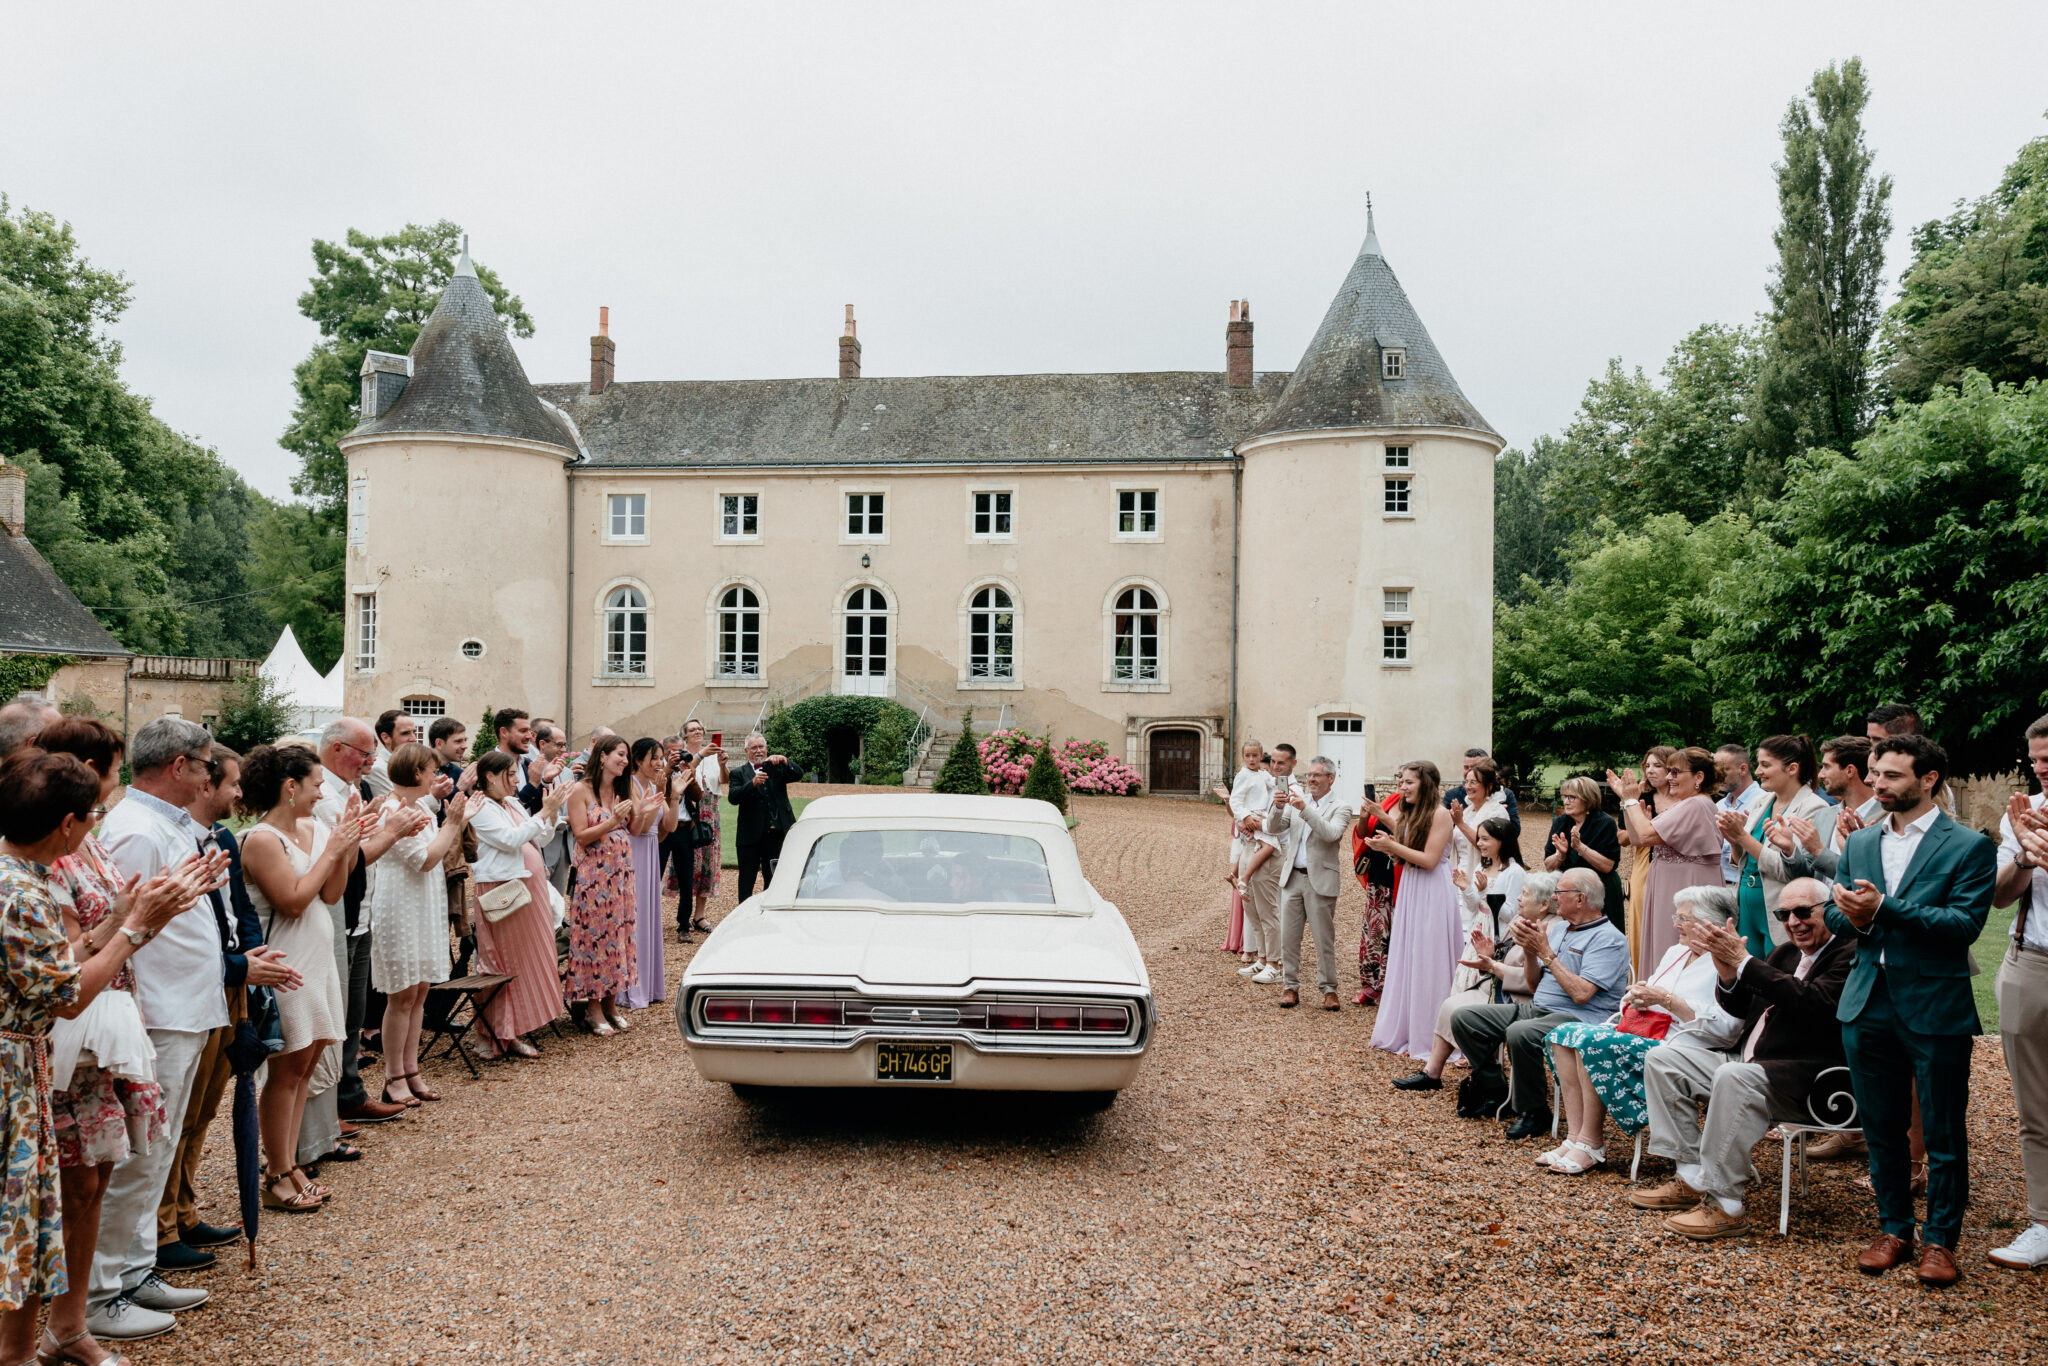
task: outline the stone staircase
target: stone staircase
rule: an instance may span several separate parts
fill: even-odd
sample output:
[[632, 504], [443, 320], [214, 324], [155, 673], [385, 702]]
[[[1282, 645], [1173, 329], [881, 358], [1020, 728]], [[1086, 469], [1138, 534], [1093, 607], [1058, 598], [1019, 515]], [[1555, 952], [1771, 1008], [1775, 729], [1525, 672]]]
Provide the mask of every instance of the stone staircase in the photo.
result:
[[935, 781], [958, 734], [957, 729], [934, 729], [914, 763], [905, 769], [905, 788], [919, 788], [929, 790]]

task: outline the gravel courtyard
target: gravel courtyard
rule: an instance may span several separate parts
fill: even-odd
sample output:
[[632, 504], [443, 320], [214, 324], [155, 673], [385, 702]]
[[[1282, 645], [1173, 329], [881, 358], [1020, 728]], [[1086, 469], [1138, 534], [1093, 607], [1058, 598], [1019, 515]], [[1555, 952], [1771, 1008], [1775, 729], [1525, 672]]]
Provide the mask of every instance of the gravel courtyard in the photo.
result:
[[[337, 1198], [314, 1216], [267, 1215], [254, 1275], [231, 1248], [213, 1271], [179, 1279], [214, 1293], [172, 1336], [128, 1349], [137, 1366], [264, 1363], [1162, 1362], [1206, 1360], [1694, 1362], [2020, 1362], [2048, 1351], [2048, 1282], [1990, 1267], [1982, 1256], [2024, 1206], [2013, 1107], [1995, 1039], [1979, 1041], [1971, 1118], [1973, 1201], [1959, 1256], [1966, 1280], [1950, 1292], [1926, 1292], [1903, 1270], [1873, 1283], [1849, 1264], [1874, 1229], [1874, 1211], [1843, 1165], [1816, 1167], [1786, 1239], [1775, 1236], [1777, 1159], [1761, 1148], [1756, 1237], [1700, 1247], [1680, 1242], [1623, 1202], [1628, 1166], [1578, 1179], [1540, 1173], [1496, 1124], [1458, 1121], [1449, 1092], [1409, 1097], [1386, 1085], [1411, 1065], [1370, 1050], [1371, 1011], [1276, 1010], [1278, 989], [1247, 986], [1222, 953], [1224, 816], [1217, 807], [1162, 799], [1076, 798], [1077, 840], [1091, 881], [1126, 913], [1148, 957], [1163, 1020], [1141, 1080], [1102, 1116], [1066, 1118], [1029, 1099], [931, 1095], [750, 1105], [692, 1073], [665, 1005], [639, 1013], [624, 1037], [546, 1039], [538, 1062], [486, 1064], [481, 1082], [445, 1061], [427, 1069], [447, 1099], [365, 1133], [368, 1161], [324, 1170]], [[234, 1221], [226, 1124], [209, 1150], [206, 1185], [215, 1223]], [[1352, 996], [1360, 905], [1340, 908], [1340, 957]], [[671, 985], [692, 950], [669, 943]]]

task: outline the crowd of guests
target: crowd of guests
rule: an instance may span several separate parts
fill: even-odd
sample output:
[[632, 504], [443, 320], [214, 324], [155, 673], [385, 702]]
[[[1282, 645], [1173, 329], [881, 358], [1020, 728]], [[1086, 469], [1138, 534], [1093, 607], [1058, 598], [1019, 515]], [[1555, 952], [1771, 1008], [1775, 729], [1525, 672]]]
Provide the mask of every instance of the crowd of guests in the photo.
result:
[[[1333, 791], [1336, 764], [1250, 741], [1225, 799], [1232, 819], [1229, 950], [1253, 985], [1281, 985], [1280, 1007], [1298, 1006], [1302, 929], [1312, 931], [1322, 1008], [1340, 1010], [1333, 919], [1345, 854], [1366, 896], [1355, 1003], [1377, 1005], [1371, 1044], [1421, 1064], [1392, 1084], [1408, 1093], [1442, 1090], [1450, 1066], [1468, 1066], [1455, 1098], [1459, 1117], [1505, 1120], [1507, 1139], [1551, 1142], [1534, 1161], [1547, 1172], [1576, 1177], [1606, 1165], [1609, 1123], [1675, 1165], [1672, 1178], [1627, 1196], [1677, 1235], [1703, 1241], [1745, 1234], [1751, 1149], [1777, 1124], [1807, 1126], [1814, 1159], [1866, 1159], [1881, 1231], [1856, 1264], [1873, 1275], [1910, 1262], [1924, 1284], [1950, 1285], [1961, 1277], [1954, 1255], [1969, 1191], [1966, 1128], [1972, 1037], [1982, 1031], [1969, 978], [1981, 969], [1971, 950], [1994, 906], [2018, 908], [1997, 969], [2000, 1030], [2020, 1116], [2030, 1224], [1988, 1259], [2010, 1269], [2048, 1267], [2048, 809], [2041, 794], [2014, 794], [1994, 839], [1954, 819], [1948, 757], [1909, 707], [1890, 703], [1870, 715], [1865, 732], [1813, 745], [1805, 736], [1772, 735], [1755, 746], [1657, 747], [1635, 768], [1564, 780], [1538, 867], [1523, 863], [1519, 807], [1492, 758], [1475, 748], [1450, 792], [1433, 762], [1407, 763], [1384, 799], [1367, 787], [1357, 808]], [[2048, 790], [2048, 716], [2025, 730], [2036, 785]]]
[[[0, 1238], [0, 1361], [90, 1366], [123, 1360], [101, 1343], [158, 1336], [209, 1296], [166, 1277], [208, 1267], [244, 1230], [203, 1221], [195, 1181], [208, 1134], [233, 1077], [263, 1069], [257, 1105], [263, 1209], [310, 1215], [336, 1198], [319, 1179], [325, 1163], [362, 1161], [361, 1132], [443, 1099], [420, 1072], [433, 989], [472, 972], [494, 976], [471, 1035], [488, 1057], [538, 1057], [536, 1034], [564, 1016], [599, 1037], [631, 1028], [630, 1013], [665, 999], [663, 886], [677, 892], [676, 935], [688, 944], [720, 887], [720, 799], [738, 810], [743, 874], [765, 873], [794, 817], [785, 792], [795, 770], [754, 734], [736, 769], [693, 719], [677, 735], [628, 741], [601, 727], [575, 755], [562, 728], [514, 708], [494, 714], [495, 746], [473, 760], [466, 727], [443, 716], [426, 728], [399, 710], [236, 754], [190, 720], [162, 717], [125, 738], [103, 723], [21, 699], [0, 709], [0, 1086], [9, 1168]], [[381, 1059], [381, 1077], [362, 1074], [370, 1053]]]

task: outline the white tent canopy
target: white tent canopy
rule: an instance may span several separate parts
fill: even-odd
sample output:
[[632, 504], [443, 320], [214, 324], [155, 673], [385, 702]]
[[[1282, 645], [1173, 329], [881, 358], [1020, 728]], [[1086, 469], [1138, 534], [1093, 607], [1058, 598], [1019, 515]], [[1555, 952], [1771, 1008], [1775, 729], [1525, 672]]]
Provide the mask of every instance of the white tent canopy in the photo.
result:
[[271, 681], [291, 702], [294, 708], [294, 725], [300, 730], [318, 729], [339, 718], [342, 713], [343, 693], [341, 663], [337, 662], [332, 672], [324, 678], [308, 661], [290, 626], [286, 625], [269, 655], [260, 666], [261, 675]]

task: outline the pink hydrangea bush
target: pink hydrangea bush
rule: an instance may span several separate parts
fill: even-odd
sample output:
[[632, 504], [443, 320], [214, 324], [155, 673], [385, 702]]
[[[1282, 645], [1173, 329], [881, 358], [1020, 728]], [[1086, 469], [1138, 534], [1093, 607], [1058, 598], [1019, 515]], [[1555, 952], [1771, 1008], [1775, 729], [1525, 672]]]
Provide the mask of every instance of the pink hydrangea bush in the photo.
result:
[[[1138, 795], [1144, 785], [1138, 772], [1119, 759], [1112, 757], [1103, 742], [1071, 739], [1054, 749], [1054, 758], [1070, 792], [1095, 795]], [[1018, 794], [1037, 756], [1040, 738], [1012, 728], [993, 732], [977, 743], [992, 794]]]

